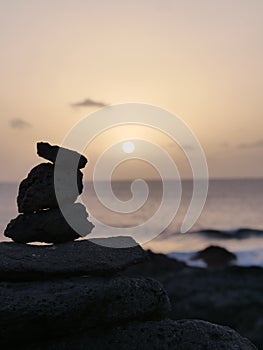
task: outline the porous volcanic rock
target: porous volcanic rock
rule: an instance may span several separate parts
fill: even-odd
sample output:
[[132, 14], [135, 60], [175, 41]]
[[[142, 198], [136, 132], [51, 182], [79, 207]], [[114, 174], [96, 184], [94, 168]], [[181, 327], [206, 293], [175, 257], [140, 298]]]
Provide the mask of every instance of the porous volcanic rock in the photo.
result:
[[184, 350], [256, 350], [256, 347], [248, 340], [242, 337], [236, 332], [230, 328], [199, 320], [185, 320], [175, 321], [168, 319], [159, 321], [137, 322], [132, 322], [128, 325], [116, 327], [112, 330], [104, 329], [102, 333], [96, 332], [92, 335], [86, 334], [78, 334], [61, 338], [47, 340], [19, 348], [23, 350], [88, 350], [100, 350], [104, 349], [109, 350]]
[[59, 159], [56, 165], [60, 167], [66, 167], [68, 170], [69, 168], [74, 170], [74, 166], [76, 165], [76, 168], [80, 169], [85, 167], [87, 163], [87, 158], [84, 156], [75, 151], [67, 149], [57, 146], [58, 145], [53, 146], [46, 142], [38, 142], [37, 145], [37, 154], [41, 157], [50, 161], [55, 164], [57, 156], [58, 152], [60, 152], [59, 157]]
[[64, 170], [58, 171], [56, 173], [56, 191], [55, 193], [54, 180], [54, 165], [50, 163], [41, 163], [32, 169], [26, 178], [20, 183], [18, 197], [17, 196], [18, 211], [21, 213], [32, 213], [42, 209], [57, 208], [59, 205], [57, 201], [56, 194], [59, 195], [59, 200], [61, 205], [65, 205], [74, 203], [78, 196], [78, 195], [82, 193], [83, 187], [82, 181], [83, 175], [81, 171], [77, 170], [76, 172]]
[[[16, 218], [11, 220], [7, 226], [4, 233], [5, 236], [10, 238], [14, 241], [18, 243], [40, 242], [51, 243], [61, 243], [74, 240], [80, 237], [80, 236], [67, 222], [59, 209], [50, 209], [34, 213], [28, 214], [21, 214]], [[84, 236], [91, 232], [94, 226], [92, 223], [87, 220], [88, 214], [85, 207], [79, 203], [75, 203], [75, 204], [65, 207], [63, 213], [67, 213], [71, 217], [73, 221], [77, 222]]]
[[[11, 242], [0, 242], [0, 280], [35, 280], [66, 276], [97, 275], [111, 275], [131, 265], [147, 260], [148, 256], [146, 252], [130, 237], [116, 237], [102, 240], [101, 239], [83, 240], [54, 245], [28, 245]], [[105, 244], [106, 241], [116, 245], [120, 242], [129, 248], [116, 249], [103, 246], [101, 243]]]
[[120, 277], [111, 278], [101, 277], [74, 277], [76, 278], [45, 281], [22, 282], [18, 283], [12, 282], [0, 282], [0, 289], [1, 300], [0, 307], [0, 338], [3, 344], [11, 345], [13, 341], [20, 345], [22, 341], [43, 339], [69, 335], [81, 331], [87, 333], [96, 327], [102, 328], [106, 325], [111, 327], [115, 324], [132, 320], [149, 320], [160, 319], [169, 312], [170, 304], [167, 295], [159, 282], [151, 279], [147, 279]]

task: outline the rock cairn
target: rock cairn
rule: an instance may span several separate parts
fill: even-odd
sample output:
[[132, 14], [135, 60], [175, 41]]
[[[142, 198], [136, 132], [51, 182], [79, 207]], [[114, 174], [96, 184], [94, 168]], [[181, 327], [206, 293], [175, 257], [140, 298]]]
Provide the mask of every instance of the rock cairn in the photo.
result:
[[[254, 346], [231, 329], [201, 321], [175, 321], [167, 319], [170, 308], [170, 301], [161, 284], [153, 279], [137, 276], [125, 276], [124, 268], [149, 259], [147, 253], [130, 237], [101, 238], [75, 241], [76, 235], [63, 223], [54, 195], [53, 181], [54, 165], [41, 164], [32, 170], [27, 179], [21, 183], [18, 198], [18, 208], [22, 213], [7, 226], [6, 235], [19, 243], [13, 242], [0, 242], [0, 349], [43, 350], [95, 350], [180, 349], [202, 349], [253, 350]], [[54, 163], [58, 149], [46, 144], [38, 144], [38, 153]], [[65, 197], [65, 204], [74, 208], [73, 200], [82, 189], [82, 175], [78, 172], [78, 193], [69, 191]], [[36, 241], [56, 243], [51, 245], [33, 245], [20, 243]], [[79, 168], [85, 166], [86, 160], [82, 156], [79, 163]], [[92, 224], [87, 221], [88, 231]], [[129, 248], [110, 248], [116, 246]]]
[[[74, 203], [83, 190], [83, 175], [80, 169], [85, 167], [87, 160], [84, 156], [76, 152], [48, 144], [48, 143], [41, 142], [37, 144], [37, 154], [53, 163], [42, 163], [33, 168], [25, 179], [21, 182], [17, 199], [18, 210], [21, 214], [10, 222], [7, 227], [4, 234], [15, 242], [22, 243], [36, 242], [55, 243], [61, 243], [74, 240], [81, 237], [66, 221], [60, 209], [63, 205], [63, 212], [70, 213], [71, 216], [77, 219], [81, 226], [84, 227], [83, 235], [90, 233], [93, 228], [93, 224], [87, 220], [88, 214], [84, 206], [79, 203]], [[60, 150], [59, 163], [55, 163], [58, 152]], [[56, 190], [54, 184], [55, 180], [55, 168], [56, 170]], [[58, 194], [60, 202], [57, 201]]]

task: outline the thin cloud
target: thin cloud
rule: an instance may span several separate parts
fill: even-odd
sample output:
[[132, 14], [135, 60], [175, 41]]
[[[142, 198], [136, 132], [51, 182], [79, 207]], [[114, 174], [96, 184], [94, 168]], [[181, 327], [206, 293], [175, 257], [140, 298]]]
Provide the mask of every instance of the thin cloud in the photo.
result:
[[10, 120], [9, 121], [9, 126], [14, 129], [23, 129], [30, 128], [32, 125], [26, 121], [20, 118], [15, 118]]
[[238, 148], [244, 149], [255, 148], [262, 148], [263, 146], [263, 139], [259, 140], [255, 142], [246, 143], [242, 143], [238, 145]]
[[85, 99], [85, 100], [74, 103], [73, 103], [70, 105], [74, 108], [89, 107], [103, 107], [107, 106], [107, 104], [101, 101], [97, 101], [89, 98]]

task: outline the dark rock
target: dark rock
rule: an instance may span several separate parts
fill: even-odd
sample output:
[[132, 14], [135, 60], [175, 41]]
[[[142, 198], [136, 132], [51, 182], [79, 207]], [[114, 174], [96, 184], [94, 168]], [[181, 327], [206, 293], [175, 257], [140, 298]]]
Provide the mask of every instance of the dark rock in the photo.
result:
[[234, 261], [236, 260], [236, 255], [230, 252], [224, 248], [217, 246], [210, 246], [199, 252], [193, 256], [192, 260], [197, 260], [201, 259], [202, 260], [206, 263], [209, 268], [220, 268], [225, 267], [229, 265]]
[[164, 272], [161, 278], [155, 277], [162, 282], [170, 298], [172, 306], [172, 310], [170, 317], [177, 319], [184, 318], [193, 318], [204, 319], [216, 323], [227, 325], [233, 328], [259, 346], [263, 345], [263, 317], [262, 313], [263, 305], [263, 268], [246, 268], [233, 266], [220, 270], [201, 269], [193, 268], [187, 268], [172, 275]]
[[68, 336], [58, 339], [52, 339], [23, 347], [19, 349], [34, 350], [103, 350], [101, 349], [110, 350], [180, 350], [256, 350], [256, 347], [247, 340], [230, 328], [221, 326], [198, 320], [188, 320], [174, 321], [167, 319], [161, 321], [135, 322], [131, 323], [126, 326], [119, 326], [112, 330], [104, 329], [96, 332], [92, 335], [78, 334], [70, 337]]
[[41, 142], [37, 143], [37, 154], [41, 157], [50, 161], [55, 164], [57, 156], [59, 150], [60, 151], [59, 160], [59, 164], [57, 164], [58, 166], [63, 167], [70, 168], [68, 169], [75, 170], [75, 167], [76, 168], [80, 169], [85, 167], [87, 163], [87, 158], [84, 156], [75, 151], [67, 149], [57, 146], [53, 146], [48, 143], [44, 142]]
[[[5, 236], [10, 238], [14, 241], [20, 243], [36, 242], [57, 243], [61, 243], [74, 240], [80, 237], [67, 222], [59, 209], [51, 209], [29, 214], [21, 214], [16, 218], [10, 221], [4, 233]], [[77, 222], [84, 236], [91, 232], [94, 226], [92, 223], [87, 220], [88, 214], [84, 206], [78, 202], [64, 208], [65, 212], [73, 218], [71, 219]]]
[[40, 246], [20, 244], [11, 242], [0, 242], [0, 280], [21, 280], [40, 279], [67, 276], [77, 276], [90, 274], [93, 275], [109, 275], [117, 272], [125, 268], [130, 265], [138, 263], [147, 259], [147, 253], [138, 245], [134, 247], [135, 241], [130, 237], [117, 237], [108, 239], [113, 242], [124, 241], [126, 245], [131, 247], [118, 249], [101, 246], [101, 239], [84, 240], [49, 246], [45, 245]]
[[248, 268], [232, 267], [222, 270], [196, 269], [187, 269], [173, 276], [170, 280], [166, 279], [164, 285], [170, 298], [172, 306], [172, 310], [170, 317], [178, 319], [183, 318], [196, 318], [208, 320], [212, 322], [227, 325], [233, 328], [256, 344], [256, 345], [263, 344], [263, 318], [262, 314], [263, 306], [263, 269], [257, 268]]
[[239, 350], [249, 350], [256, 349], [247, 339], [243, 338], [237, 333], [230, 328], [212, 324], [207, 322], [196, 320], [182, 320], [178, 321], [166, 320], [162, 321], [132, 324], [127, 327], [118, 329], [111, 334], [107, 340], [107, 343], [111, 344], [110, 349], [127, 349], [131, 350], [144, 349], [153, 349], [200, 350]]
[[10, 344], [14, 342], [20, 345], [22, 341], [29, 340], [51, 338], [57, 336], [66, 336], [81, 331], [86, 333], [98, 326], [102, 327], [106, 325], [111, 327], [121, 322], [132, 320], [144, 320], [159, 319], [167, 314], [170, 307], [169, 300], [165, 292], [159, 282], [149, 279], [135, 279], [123, 277], [109, 278], [99, 278], [80, 277], [63, 280], [21, 283], [1, 282], [0, 287], [1, 302], [0, 307], [0, 338], [2, 342]]
[[50, 163], [41, 163], [32, 169], [28, 175], [28, 177], [22, 181], [19, 187], [19, 193], [17, 198], [18, 210], [21, 213], [31, 213], [42, 209], [55, 208], [59, 206], [57, 202], [56, 193], [59, 195], [60, 200], [60, 204], [65, 205], [74, 203], [78, 196], [78, 195], [82, 193], [83, 187], [82, 181], [83, 175], [79, 169], [77, 172], [57, 171], [56, 184], [56, 192], [55, 194], [54, 181], [54, 165]]
[[[177, 269], [173, 259], [166, 256], [166, 261], [163, 270], [157, 258], [152, 258], [148, 263], [132, 266], [127, 270], [131, 276], [143, 277], [145, 276], [154, 278], [160, 281], [164, 286], [169, 296], [172, 307], [170, 318], [176, 319], [189, 318], [204, 319], [214, 323], [226, 325], [236, 330], [243, 336], [247, 337], [260, 348], [262, 348], [263, 340], [263, 269], [259, 267], [244, 267], [232, 266], [222, 269], [209, 269], [190, 267], [187, 266]], [[148, 268], [141, 267], [145, 265], [152, 266]]]
[[154, 253], [150, 250], [148, 250], [148, 259], [135, 266], [130, 266], [127, 271], [128, 275], [132, 276], [133, 275], [154, 276], [155, 279], [158, 275], [160, 277], [164, 275], [164, 270], [166, 275], [170, 273], [172, 274], [177, 271], [184, 269], [187, 265], [183, 262], [176, 259], [171, 259], [164, 254], [160, 254]]

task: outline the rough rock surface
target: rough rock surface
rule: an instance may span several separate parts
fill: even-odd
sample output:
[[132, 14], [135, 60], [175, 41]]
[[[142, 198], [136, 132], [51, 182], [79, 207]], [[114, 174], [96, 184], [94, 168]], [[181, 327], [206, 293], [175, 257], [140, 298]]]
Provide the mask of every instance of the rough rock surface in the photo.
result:
[[56, 192], [55, 194], [54, 181], [54, 165], [50, 163], [41, 163], [32, 169], [28, 175], [27, 178], [22, 181], [19, 187], [19, 191], [17, 199], [18, 209], [19, 213], [31, 213], [42, 209], [55, 208], [59, 206], [57, 202], [56, 193], [59, 194], [60, 204], [70, 204], [74, 203], [78, 196], [78, 195], [82, 193], [83, 187], [82, 181], [83, 175], [79, 169], [76, 173], [65, 171], [57, 171], [56, 176]]
[[54, 339], [40, 343], [28, 345], [21, 350], [89, 350], [149, 350], [147, 349], [156, 350], [257, 350], [247, 339], [242, 337], [232, 329], [225, 327], [198, 320], [188, 320], [174, 321], [167, 319], [160, 321], [151, 321], [143, 323], [137, 322], [131, 323], [125, 326], [117, 327], [113, 330], [104, 330], [103, 334], [84, 335], [79, 334], [69, 337], [58, 339]]
[[211, 270], [211, 269], [187, 267], [176, 268], [176, 262], [172, 259], [166, 256], [161, 259], [164, 261], [161, 265], [159, 259], [155, 259], [155, 253], [152, 260], [130, 267], [125, 273], [130, 276], [145, 276], [157, 279], [162, 283], [169, 296], [172, 306], [172, 310], [168, 317], [174, 319], [193, 318], [206, 320], [210, 322], [226, 325], [234, 329], [243, 336], [248, 338], [256, 345], [263, 350], [263, 316], [262, 312], [263, 308], [263, 269], [258, 267], [249, 267], [249, 268], [233, 266], [222, 269]]
[[74, 151], [57, 146], [57, 145], [53, 146], [48, 143], [44, 142], [41, 142], [37, 143], [37, 154], [41, 157], [50, 161], [55, 164], [57, 156], [59, 150], [60, 151], [59, 160], [59, 164], [56, 164], [61, 167], [72, 168], [76, 163], [76, 168], [80, 169], [85, 167], [87, 163], [87, 158], [84, 156], [75, 151]]
[[[38, 242], [55, 243], [61, 243], [74, 240], [80, 237], [67, 222], [59, 209], [51, 209], [29, 214], [21, 214], [16, 218], [10, 221], [4, 232], [5, 236], [10, 238], [14, 241], [20, 243]], [[92, 223], [87, 220], [88, 214], [84, 206], [80, 203], [76, 203], [66, 207], [64, 209], [72, 218], [78, 222], [78, 224], [82, 230], [83, 235], [90, 233], [94, 226]]]
[[78, 277], [66, 279], [32, 282], [0, 282], [0, 289], [1, 300], [0, 307], [0, 339], [5, 343], [20, 342], [33, 339], [44, 339], [56, 336], [63, 336], [77, 332], [87, 332], [95, 327], [107, 325], [112, 326], [121, 322], [132, 320], [148, 320], [159, 319], [167, 314], [170, 306], [168, 297], [159, 282], [149, 279], [118, 277], [113, 278], [93, 277]]
[[101, 245], [101, 239], [83, 240], [55, 245], [28, 245], [11, 242], [0, 242], [0, 280], [18, 280], [45, 279], [55, 277], [88, 275], [86, 274], [97, 275], [106, 275], [115, 273], [131, 265], [146, 260], [148, 256], [144, 250], [138, 245], [134, 247], [135, 241], [130, 237], [114, 237], [116, 238], [104, 239], [103, 244], [106, 240], [116, 244], [120, 241], [131, 248], [120, 248], [122, 249], [109, 248]]
[[196, 253], [192, 260], [202, 260], [206, 263], [209, 268], [220, 268], [225, 267], [229, 265], [234, 262], [237, 258], [236, 255], [230, 252], [224, 248], [217, 246], [209, 246], [203, 250]]

